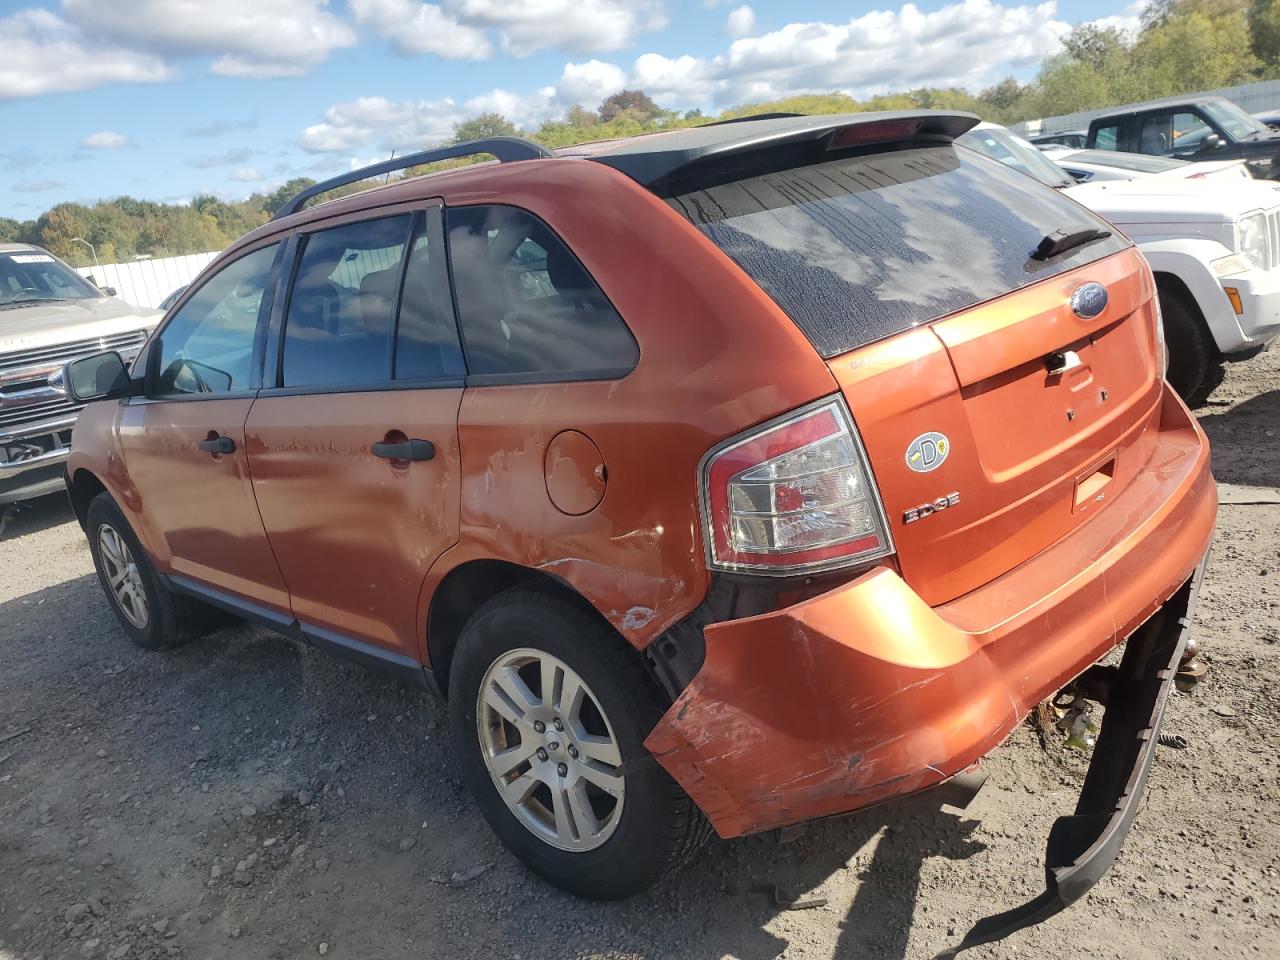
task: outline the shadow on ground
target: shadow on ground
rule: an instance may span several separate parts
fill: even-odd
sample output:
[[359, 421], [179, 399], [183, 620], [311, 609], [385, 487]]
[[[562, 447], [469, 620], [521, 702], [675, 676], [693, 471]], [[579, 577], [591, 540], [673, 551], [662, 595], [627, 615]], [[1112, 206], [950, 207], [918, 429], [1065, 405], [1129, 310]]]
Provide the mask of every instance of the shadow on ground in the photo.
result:
[[[964, 860], [983, 848], [969, 838], [973, 827], [925, 796], [819, 825], [786, 844], [774, 834], [712, 845], [688, 869], [651, 893], [618, 905], [576, 901], [529, 875], [494, 839], [456, 777], [443, 707], [427, 696], [258, 629], [236, 626], [166, 655], [127, 646], [92, 575], [86, 575], [0, 605], [0, 733], [29, 730], [0, 747], [0, 858], [0, 949], [19, 960], [78, 951], [66, 913], [81, 902], [103, 905], [78, 933], [107, 947], [132, 945], [128, 957], [162, 957], [174, 942], [192, 956], [313, 956], [318, 942], [341, 941], [358, 957], [554, 957], [609, 952], [703, 960], [773, 960], [790, 948], [786, 937], [765, 928], [786, 912], [777, 899], [831, 897], [822, 910], [840, 927], [838, 957], [905, 958], [926, 859]], [[158, 937], [151, 925], [171, 919], [176, 938]], [[450, 879], [480, 867], [483, 873], [461, 884]], [[279, 857], [262, 844], [279, 834]], [[252, 854], [260, 859], [245, 871], [235, 869]]]
[[26, 501], [0, 506], [0, 540], [9, 540], [29, 536], [75, 519], [69, 500], [63, 492]]

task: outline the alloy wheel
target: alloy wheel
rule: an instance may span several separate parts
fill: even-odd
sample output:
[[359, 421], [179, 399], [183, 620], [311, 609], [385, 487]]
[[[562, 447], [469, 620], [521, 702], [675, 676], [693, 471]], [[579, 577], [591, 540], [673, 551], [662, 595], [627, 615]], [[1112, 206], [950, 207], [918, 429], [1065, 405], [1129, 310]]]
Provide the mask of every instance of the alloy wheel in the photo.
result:
[[579, 675], [563, 661], [543, 651], [526, 648], [505, 652], [487, 669], [478, 691], [476, 715], [482, 758], [503, 801], [526, 828], [553, 847], [576, 853], [601, 846], [616, 830], [623, 808], [625, 788], [621, 754], [612, 728], [597, 698]]
[[145, 629], [149, 622], [149, 608], [140, 570], [127, 544], [118, 531], [108, 524], [99, 526], [98, 537], [99, 554], [112, 596], [119, 609], [130, 623], [139, 629]]

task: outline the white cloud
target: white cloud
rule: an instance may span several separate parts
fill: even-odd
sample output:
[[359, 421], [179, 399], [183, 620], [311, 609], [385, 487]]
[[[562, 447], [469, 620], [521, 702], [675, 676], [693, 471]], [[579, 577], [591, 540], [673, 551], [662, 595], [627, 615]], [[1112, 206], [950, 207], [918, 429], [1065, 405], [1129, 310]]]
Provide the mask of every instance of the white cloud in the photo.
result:
[[315, 153], [351, 151], [376, 143], [402, 149], [416, 149], [446, 139], [452, 135], [454, 125], [463, 118], [456, 103], [450, 99], [431, 101], [392, 101], [384, 97], [362, 97], [355, 100], [336, 104], [326, 110], [323, 122], [304, 128], [298, 143], [305, 150]]
[[436, 4], [422, 3], [417, 0], [349, 0], [349, 5], [357, 23], [371, 27], [388, 40], [394, 50], [405, 55], [433, 54], [448, 59], [488, 59], [492, 54], [492, 45], [482, 29], [464, 24]]
[[[642, 89], [663, 106], [683, 109], [769, 100], [796, 94], [843, 91], [860, 98], [922, 86], [962, 86], [974, 91], [1058, 51], [1071, 25], [1057, 18], [1054, 2], [1006, 7], [995, 0], [961, 0], [927, 13], [908, 3], [896, 11], [872, 12], [841, 23], [797, 22], [757, 36], [735, 39], [719, 56], [672, 56], [651, 52], [637, 56], [630, 67], [599, 59], [565, 63], [556, 84], [525, 93], [497, 89], [462, 102], [453, 99], [392, 101], [384, 97], [365, 97], [331, 106], [321, 122], [303, 129], [299, 145], [313, 153], [347, 153], [368, 148], [421, 149], [451, 137], [454, 125], [485, 111], [499, 112], [525, 130], [564, 113], [575, 102], [589, 106], [622, 89]], [[583, 12], [611, 5], [599, 0], [578, 0], [578, 13], [565, 13], [562, 0], [532, 0], [524, 6], [501, 6], [494, 0], [444, 0], [444, 8], [465, 23], [487, 18], [500, 32], [517, 30], [527, 9], [561, 12], [566, 36], [590, 18]], [[534, 42], [529, 35], [503, 44]], [[657, 9], [637, 2], [630, 10]], [[375, 4], [402, 0], [354, 0]]]
[[1114, 28], [1134, 36], [1139, 32], [1143, 15], [1150, 4], [1150, 0], [1136, 0], [1123, 9], [1120, 14], [1099, 18], [1088, 23], [1102, 29]]
[[84, 30], [115, 39], [119, 43], [167, 57], [210, 55], [217, 57], [211, 71], [221, 75], [263, 77], [299, 75], [326, 59], [333, 50], [356, 45], [356, 32], [345, 22], [327, 11], [328, 0], [217, 0], [216, 5], [203, 0], [62, 0], [65, 16]]
[[265, 176], [254, 167], [237, 167], [230, 172], [230, 180], [241, 182], [258, 182], [264, 180]]
[[755, 12], [749, 5], [743, 5], [734, 9], [729, 13], [726, 23], [726, 31], [730, 37], [737, 38], [745, 37], [751, 34], [755, 27]]
[[580, 103], [586, 105], [595, 105], [608, 96], [625, 89], [628, 75], [622, 68], [615, 64], [593, 59], [582, 63], [566, 63], [556, 86], [560, 98], [567, 103]]
[[1032, 64], [1057, 51], [1070, 26], [1057, 18], [1055, 3], [1006, 7], [990, 0], [963, 0], [926, 13], [910, 3], [895, 11], [875, 11], [842, 23], [796, 22], [758, 36], [735, 40], [725, 53], [711, 58], [669, 57], [652, 53], [636, 58], [629, 84], [643, 88], [660, 103], [670, 106], [725, 104], [773, 99], [795, 94], [841, 90], [860, 97], [921, 86], [961, 86], [975, 89], [1017, 68]]
[[92, 149], [118, 149], [129, 145], [129, 138], [124, 134], [109, 130], [105, 130], [92, 133], [84, 137], [80, 142], [81, 147]]
[[447, 7], [464, 23], [497, 29], [503, 49], [514, 56], [523, 57], [543, 49], [555, 48], [580, 53], [599, 53], [618, 49], [631, 45], [641, 33], [664, 29], [668, 22], [662, 0], [521, 0], [448, 0]]
[[115, 82], [136, 83], [161, 81], [171, 78], [170, 68], [157, 57], [128, 50], [116, 45], [91, 42], [79, 30], [48, 10], [33, 8], [19, 11], [11, 16], [0, 19], [0, 35], [3, 39], [3, 54], [0, 58], [0, 100], [62, 92], [85, 90]]

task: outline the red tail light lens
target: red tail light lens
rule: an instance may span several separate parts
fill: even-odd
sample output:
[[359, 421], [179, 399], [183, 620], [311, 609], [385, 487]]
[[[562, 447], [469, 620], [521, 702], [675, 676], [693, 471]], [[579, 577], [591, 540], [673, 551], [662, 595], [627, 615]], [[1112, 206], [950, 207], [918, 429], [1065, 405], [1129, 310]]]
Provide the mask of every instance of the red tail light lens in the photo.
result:
[[834, 398], [758, 428], [711, 452], [703, 464], [703, 498], [711, 567], [726, 571], [765, 573], [818, 572], [868, 561], [893, 552], [878, 491], [875, 487], [864, 450], [842, 401]]

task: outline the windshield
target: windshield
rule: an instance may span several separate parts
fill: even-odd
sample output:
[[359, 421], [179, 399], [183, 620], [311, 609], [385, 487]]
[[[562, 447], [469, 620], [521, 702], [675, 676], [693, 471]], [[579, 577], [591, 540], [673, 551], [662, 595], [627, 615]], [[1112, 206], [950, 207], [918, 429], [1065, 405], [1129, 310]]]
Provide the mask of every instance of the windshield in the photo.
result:
[[1160, 173], [1188, 165], [1187, 161], [1163, 157], [1107, 151], [1084, 150], [1059, 158], [1079, 163], [1086, 163], [1145, 173]]
[[[1106, 256], [1126, 247], [1128, 241], [1105, 232], [1109, 225], [1065, 197], [1030, 178], [968, 150], [946, 144], [890, 150], [755, 174], [741, 166], [727, 173], [729, 181], [715, 180], [668, 199], [669, 203], [735, 261], [791, 317], [823, 356], [828, 358]], [[1100, 231], [1098, 241], [1071, 248], [1045, 261], [1031, 257], [1046, 236], [1062, 231]]]
[[76, 299], [95, 299], [102, 296], [100, 291], [50, 254], [38, 250], [20, 251], [0, 253], [0, 307], [45, 301]]
[[1259, 136], [1268, 136], [1272, 133], [1267, 126], [1244, 112], [1228, 101], [1209, 101], [1202, 105], [1205, 112], [1234, 140], [1241, 140]]
[[977, 151], [1053, 187], [1073, 186], [1074, 180], [1056, 164], [1033, 146], [1002, 128], [976, 128], [956, 139], [956, 143]]

